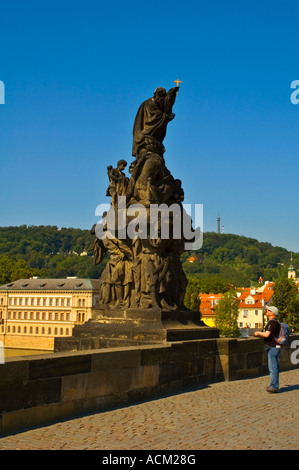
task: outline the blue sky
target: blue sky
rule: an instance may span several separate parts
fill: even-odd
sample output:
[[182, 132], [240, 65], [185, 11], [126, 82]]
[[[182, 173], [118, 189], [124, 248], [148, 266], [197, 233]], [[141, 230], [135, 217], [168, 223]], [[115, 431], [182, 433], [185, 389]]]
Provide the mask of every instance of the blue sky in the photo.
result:
[[299, 34], [298, 21], [299, 5], [297, 0], [205, 1], [110, 1], [46, 0], [42, 1], [0, 0], [0, 79], [5, 83], [5, 105], [0, 106], [1, 195], [0, 225], [53, 225], [88, 229], [98, 220], [94, 213], [97, 205], [109, 201], [105, 196], [108, 183], [106, 167], [122, 158], [132, 162], [132, 129], [137, 110], [142, 101], [150, 97], [157, 86], [171, 88], [178, 77], [182, 82], [174, 109], [176, 117], [169, 125], [165, 141], [167, 166], [175, 177], [182, 179], [186, 204], [204, 204], [204, 231], [216, 231], [216, 219], [219, 211], [224, 232], [247, 236], [299, 252], [298, 186], [299, 164], [299, 106], [291, 103], [291, 82], [299, 79], [298, 45]]

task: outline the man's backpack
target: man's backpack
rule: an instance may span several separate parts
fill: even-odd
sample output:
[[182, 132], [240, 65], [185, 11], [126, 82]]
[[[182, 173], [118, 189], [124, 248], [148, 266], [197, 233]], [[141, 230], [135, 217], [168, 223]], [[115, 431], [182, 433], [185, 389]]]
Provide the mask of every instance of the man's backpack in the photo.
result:
[[282, 346], [283, 345], [287, 345], [289, 341], [289, 330], [288, 325], [284, 323], [280, 323], [280, 330], [278, 336], [274, 338], [277, 344]]

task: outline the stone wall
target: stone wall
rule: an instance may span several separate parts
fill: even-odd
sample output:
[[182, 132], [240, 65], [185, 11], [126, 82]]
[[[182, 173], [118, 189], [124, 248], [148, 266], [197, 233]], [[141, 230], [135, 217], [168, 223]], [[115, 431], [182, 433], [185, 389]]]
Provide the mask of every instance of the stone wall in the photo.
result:
[[[228, 339], [218, 338], [177, 342], [142, 346], [38, 355], [7, 359], [5, 364], [0, 365], [0, 432], [4, 434], [87, 413], [128, 404], [181, 391], [191, 386], [209, 382], [247, 378], [267, 373], [267, 357], [263, 349], [263, 341], [256, 338], [242, 339]], [[281, 356], [281, 371], [295, 367], [290, 361], [291, 350], [283, 350]], [[299, 335], [294, 335], [291, 340], [299, 340]]]
[[0, 340], [5, 344], [6, 348], [27, 349], [43, 350], [52, 352], [54, 349], [54, 342], [55, 338], [50, 336], [34, 335], [10, 334], [0, 335]]

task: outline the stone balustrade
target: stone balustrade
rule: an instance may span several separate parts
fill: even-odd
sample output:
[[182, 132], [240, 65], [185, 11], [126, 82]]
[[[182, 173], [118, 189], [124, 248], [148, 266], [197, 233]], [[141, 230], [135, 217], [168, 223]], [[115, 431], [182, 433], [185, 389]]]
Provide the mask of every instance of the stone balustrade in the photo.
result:
[[[238, 339], [213, 338], [118, 348], [102, 349], [27, 356], [7, 359], [5, 364], [0, 364], [0, 432], [4, 434], [80, 415], [179, 392], [191, 386], [218, 381], [228, 381], [249, 378], [268, 373], [267, 364], [267, 354], [263, 349], [263, 341], [256, 338]], [[292, 349], [283, 349], [281, 355], [281, 370], [287, 370], [296, 367], [291, 361]], [[299, 335], [291, 335], [291, 342], [299, 339]]]

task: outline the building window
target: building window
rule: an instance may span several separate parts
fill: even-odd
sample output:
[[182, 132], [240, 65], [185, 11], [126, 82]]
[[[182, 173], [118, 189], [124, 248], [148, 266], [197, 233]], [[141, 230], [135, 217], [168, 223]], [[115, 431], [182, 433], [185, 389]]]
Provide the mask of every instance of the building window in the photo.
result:
[[51, 332], [51, 328], [48, 328], [48, 333], [50, 336]]
[[25, 325], [24, 330], [24, 334], [28, 333], [27, 332], [27, 327]]
[[248, 310], [243, 310], [243, 317], [248, 317]]
[[32, 334], [33, 332], [33, 327], [30, 327], [29, 333]]
[[257, 310], [255, 310], [255, 315], [258, 315], [259, 311]]
[[60, 335], [63, 335], [63, 328], [60, 328]]
[[49, 312], [48, 317], [49, 320], [52, 320], [52, 312]]
[[42, 327], [42, 334], [45, 334], [45, 329], [46, 328]]

